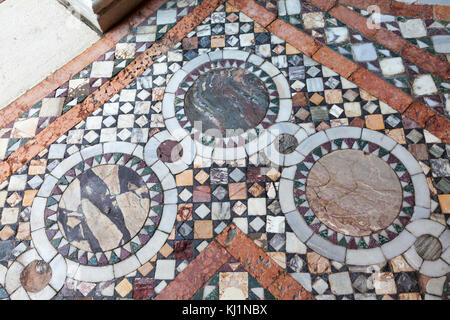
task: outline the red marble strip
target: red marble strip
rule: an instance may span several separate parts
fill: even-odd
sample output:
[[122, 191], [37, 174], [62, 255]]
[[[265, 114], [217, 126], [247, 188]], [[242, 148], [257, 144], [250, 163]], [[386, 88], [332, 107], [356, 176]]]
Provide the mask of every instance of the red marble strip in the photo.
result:
[[[276, 35], [289, 43], [307, 55], [320, 62], [341, 75], [351, 81], [400, 112], [405, 114], [414, 101], [412, 97], [365, 69], [358, 66], [355, 70], [354, 63], [331, 50], [328, 46], [320, 44], [307, 34], [296, 28], [287, 26], [289, 24], [279, 19], [271, 23], [267, 28]], [[450, 143], [450, 140], [448, 120], [423, 104], [415, 106], [413, 110], [420, 118], [418, 122], [424, 124], [426, 129], [446, 143]], [[238, 9], [244, 9], [250, 6], [261, 12], [261, 14], [255, 15], [255, 21], [260, 23], [259, 16], [262, 16], [262, 12], [268, 10], [258, 5], [254, 0], [233, 0], [234, 6]], [[356, 16], [352, 15], [355, 21], [348, 21], [349, 25], [354, 25], [356, 21], [363, 21]], [[330, 12], [343, 12], [343, 9], [335, 7]], [[320, 6], [326, 7], [326, 0], [320, 0]], [[379, 38], [384, 38], [388, 36], [384, 31]], [[402, 47], [402, 44], [395, 43], [394, 46]], [[349, 70], [343, 68], [342, 64], [348, 66]], [[365, 30], [370, 34], [371, 30]], [[373, 36], [377, 35], [374, 31]]]
[[182, 39], [213, 12], [221, 2], [221, 0], [205, 0], [200, 5], [195, 8], [191, 14], [185, 17], [174, 26], [173, 31], [169, 32], [159, 41], [155, 43], [142, 54], [133, 61], [125, 68], [119, 72], [117, 76], [107, 82], [89, 96], [81, 103], [75, 106], [52, 123], [37, 135], [15, 151], [7, 159], [0, 163], [0, 184], [4, 182], [8, 177], [53, 143], [62, 135], [83, 120], [91, 113], [105, 103], [113, 96], [127, 86], [153, 64], [153, 57], [161, 55], [168, 52], [175, 39]]
[[190, 300], [202, 287], [232, 256], [214, 240], [165, 288], [163, 290], [154, 300]]
[[288, 274], [258, 246], [238, 228], [232, 224], [225, 229], [216, 239], [234, 258], [238, 260], [241, 264], [261, 285], [272, 293], [276, 299], [296, 299], [305, 300], [314, 299], [310, 293]]
[[[377, 29], [372, 29], [368, 28], [368, 19], [356, 12], [346, 7], [340, 5], [330, 10], [329, 14], [340, 20], [354, 29], [358, 30], [366, 36], [374, 40], [380, 44], [392, 50], [406, 59], [435, 74], [445, 80], [450, 77], [450, 64], [419, 48], [411, 44], [406, 40], [399, 36], [383, 28]], [[377, 37], [377, 36], [381, 31], [381, 35]]]
[[238, 8], [248, 16], [254, 20], [264, 27], [268, 26], [271, 23], [276, 19], [277, 15], [267, 10], [255, 2], [251, 1], [229, 0], [229, 4]]
[[154, 299], [157, 300], [186, 300], [191, 299], [212, 276], [232, 257], [238, 260], [244, 268], [247, 271], [260, 282], [262, 286], [271, 292], [275, 298], [282, 300], [301, 300], [314, 299], [303, 287], [280, 267], [260, 248], [256, 244], [234, 225], [232, 223], [213, 241]]
[[153, 0], [151, 1], [146, 1], [133, 13], [110, 31], [106, 33], [104, 37], [98, 41], [80, 55], [55, 72], [9, 105], [0, 111], [0, 129], [14, 121], [22, 114], [62, 85], [71, 79], [73, 75], [77, 74], [94, 61], [113, 47], [135, 27], [140, 24], [168, 0]]
[[[411, 4], [396, 1], [386, 0], [333, 0], [333, 2], [365, 10], [370, 6], [378, 6], [380, 13], [400, 16], [424, 18], [425, 19], [450, 20], [450, 7], [441, 5]], [[331, 1], [323, 0], [314, 0], [310, 2], [322, 3]]]

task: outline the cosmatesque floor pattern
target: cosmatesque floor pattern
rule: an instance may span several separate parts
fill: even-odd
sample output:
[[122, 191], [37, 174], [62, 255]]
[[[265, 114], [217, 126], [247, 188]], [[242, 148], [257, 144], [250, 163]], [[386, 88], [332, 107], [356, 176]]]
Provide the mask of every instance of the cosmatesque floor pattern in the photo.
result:
[[117, 299], [364, 300], [447, 300], [450, 296], [450, 164], [449, 160], [450, 64], [450, 6], [409, 4], [394, 1], [280, 0], [208, 0], [146, 1], [124, 29], [114, 28], [97, 45], [49, 79], [0, 112], [0, 299], [74, 299], [113, 300]]

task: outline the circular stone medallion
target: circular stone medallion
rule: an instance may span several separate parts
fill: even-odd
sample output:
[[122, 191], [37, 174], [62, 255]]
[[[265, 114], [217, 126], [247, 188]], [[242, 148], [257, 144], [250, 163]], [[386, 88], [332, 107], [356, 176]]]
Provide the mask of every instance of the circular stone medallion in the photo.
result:
[[425, 260], [435, 261], [435, 260], [439, 259], [442, 253], [442, 245], [438, 238], [426, 234], [421, 236], [415, 241], [414, 245], [416, 249], [418, 255]]
[[277, 137], [276, 144], [276, 146], [278, 150], [281, 154], [289, 154], [293, 153], [298, 146], [299, 144], [295, 136], [290, 134], [281, 134], [281, 135]]
[[326, 155], [318, 160], [311, 169], [308, 176], [306, 188], [307, 199], [313, 211], [319, 219], [329, 227], [334, 230], [350, 236], [361, 237], [382, 230], [391, 225], [398, 215], [402, 204], [402, 187], [396, 174], [388, 164], [375, 155], [358, 150], [339, 150]]
[[181, 159], [183, 155], [183, 149], [181, 145], [178, 141], [172, 140], [166, 140], [160, 144], [157, 150], [157, 155], [160, 160], [164, 162], [171, 163], [175, 162]]
[[78, 248], [90, 252], [101, 252], [111, 250], [130, 241], [139, 231], [143, 226], [146, 220], [150, 206], [149, 192], [142, 178], [135, 172], [127, 167], [116, 165], [103, 165], [88, 170], [72, 181], [65, 191], [61, 199], [58, 211], [58, 223], [65, 238], [72, 244]]
[[202, 132], [212, 129], [217, 129], [224, 135], [229, 129], [246, 131], [257, 126], [264, 119], [269, 107], [269, 94], [263, 82], [255, 75], [247, 70], [239, 68], [229, 68], [227, 69], [215, 69], [200, 75], [193, 85], [189, 89], [185, 97], [185, 113], [193, 126], [197, 121], [202, 123]]
[[[44, 215], [45, 232], [50, 245], [54, 247], [62, 256], [79, 264], [95, 267], [115, 264], [128, 258], [143, 248], [151, 241], [163, 215], [164, 189], [157, 173], [147, 166], [141, 158], [125, 153], [103, 153], [86, 159], [80, 162], [63, 174], [58, 181], [53, 183], [53, 187], [43, 209]], [[127, 144], [121, 144], [123, 150], [129, 148]]]
[[29, 292], [35, 293], [39, 292], [45, 288], [51, 280], [52, 276], [52, 270], [49, 265], [45, 261], [34, 260], [23, 269], [20, 276], [20, 281], [24, 289]]
[[409, 222], [414, 212], [415, 198], [413, 182], [408, 171], [401, 161], [390, 152], [379, 145], [360, 139], [344, 138], [331, 140], [317, 146], [297, 165], [297, 169], [293, 175], [294, 185], [293, 191], [294, 203], [298, 212], [312, 231], [332, 244], [352, 249], [369, 249], [379, 247], [395, 239], [404, 229]]

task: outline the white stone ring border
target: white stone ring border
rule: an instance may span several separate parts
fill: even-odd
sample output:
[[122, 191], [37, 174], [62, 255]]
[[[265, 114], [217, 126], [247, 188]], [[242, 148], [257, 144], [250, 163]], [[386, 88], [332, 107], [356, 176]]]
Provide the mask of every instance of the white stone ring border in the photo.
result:
[[[190, 137], [186, 137], [179, 142], [183, 150], [183, 155], [179, 160], [172, 162], [164, 162], [164, 163], [174, 175], [185, 171], [188, 167], [194, 160], [196, 153], [196, 147], [193, 141]], [[161, 131], [152, 136], [149, 140], [144, 149], [144, 158], [147, 165], [151, 166], [158, 161], [160, 161], [158, 157], [157, 151], [159, 147], [162, 143], [166, 141], [173, 140], [173, 138], [168, 131]]]
[[[268, 159], [273, 163], [279, 166], [291, 166], [300, 163], [305, 157], [298, 151], [300, 147], [300, 143], [306, 139], [308, 135], [305, 129], [301, 127], [296, 124], [289, 122], [281, 122], [273, 125], [269, 127], [267, 131], [273, 137], [270, 141], [270, 145], [264, 148], [264, 152]], [[295, 137], [298, 143], [297, 148], [293, 152], [288, 154], [284, 154], [278, 151], [276, 138], [283, 134], [287, 134], [291, 135]]]
[[[163, 246], [172, 230], [175, 223], [177, 212], [177, 192], [175, 180], [164, 163], [158, 160], [151, 167], [160, 181], [164, 196], [163, 211], [160, 222], [151, 239], [137, 252], [124, 260], [112, 265], [102, 266], [93, 266], [83, 265], [64, 257], [67, 266], [67, 277], [80, 281], [95, 282], [109, 281], [126, 275], [136, 270], [152, 258]], [[124, 142], [111, 142], [88, 147], [75, 153], [60, 163], [45, 179], [36, 197], [33, 202], [30, 219], [31, 237], [37, 251], [44, 261], [49, 262], [57, 256], [61, 256], [46, 237], [44, 216], [47, 198], [60, 178], [69, 170], [81, 162], [93, 157], [109, 153], [119, 153], [131, 155], [144, 160], [144, 148], [135, 144]]]
[[[222, 60], [232, 59], [251, 63], [265, 72], [271, 77], [277, 88], [280, 100], [279, 107], [279, 111], [275, 122], [279, 122], [288, 121], [291, 115], [292, 107], [292, 101], [289, 83], [280, 70], [268, 61], [254, 54], [245, 51], [228, 49], [215, 51], [200, 55], [187, 63], [172, 76], [166, 88], [163, 100], [162, 109], [162, 113], [167, 129], [176, 140], [190, 139], [196, 146], [196, 151], [198, 155], [206, 159], [219, 160], [236, 160], [245, 158], [267, 147], [270, 142], [259, 143], [262, 139], [255, 139], [247, 143], [243, 146], [225, 148], [205, 146], [200, 142], [193, 139], [188, 131], [181, 127], [176, 117], [175, 104], [175, 95], [180, 85], [189, 74], [198, 67], [206, 63]], [[241, 136], [246, 136], [250, 129]]]
[[[293, 188], [297, 166], [286, 167], [282, 172], [279, 190], [281, 210], [285, 215], [288, 223], [298, 238], [314, 251], [327, 258], [350, 265], [373, 265], [383, 263], [402, 254], [412, 247], [417, 238], [417, 233], [411, 232], [408, 226], [394, 239], [377, 248], [365, 249], [350, 249], [334, 244], [314, 233], [297, 210], [294, 201]], [[296, 151], [305, 157], [317, 147], [332, 140], [348, 138], [359, 139], [374, 143], [389, 151], [402, 162], [411, 178], [415, 193], [415, 205], [410, 224], [412, 225], [414, 220], [429, 221], [431, 200], [429, 188], [421, 166], [408, 150], [386, 135], [369, 129], [363, 128], [343, 126], [320, 131], [301, 142]]]
[[35, 260], [42, 260], [42, 259], [34, 248], [21, 254], [9, 267], [6, 273], [5, 282], [4, 286], [9, 295], [11, 300], [48, 300], [54, 297], [64, 285], [67, 272], [66, 262], [62, 255], [56, 255], [48, 262], [52, 271], [51, 279], [47, 285], [40, 291], [35, 293], [26, 291], [22, 285], [20, 279], [21, 274], [25, 267]]

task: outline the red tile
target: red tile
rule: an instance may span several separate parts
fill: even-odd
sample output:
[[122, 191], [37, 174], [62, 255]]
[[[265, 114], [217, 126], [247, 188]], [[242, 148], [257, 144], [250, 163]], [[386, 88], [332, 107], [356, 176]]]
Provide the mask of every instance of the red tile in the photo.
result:
[[230, 0], [229, 3], [233, 6], [241, 11], [264, 27], [268, 26], [271, 23], [276, 19], [276, 14], [269, 11], [252, 0]]
[[429, 119], [426, 125], [426, 129], [430, 131], [433, 134], [448, 144], [450, 143], [450, 127], [449, 120], [448, 120], [443, 117], [439, 115], [435, 115]]
[[426, 124], [428, 120], [436, 114], [431, 108], [422, 104], [418, 102], [415, 102], [402, 114], [418, 123], [421, 127], [425, 127]]
[[312, 58], [318, 62], [338, 73], [346, 78], [347, 78], [354, 72], [358, 69], [358, 65], [329, 48], [324, 46], [315, 53]]
[[339, 3], [342, 4], [361, 9], [366, 10], [370, 6], [376, 6], [380, 9], [381, 13], [390, 13], [390, 0], [339, 0]]
[[191, 260], [193, 257], [193, 242], [189, 240], [184, 240], [180, 241], [176, 241], [175, 243], [174, 252], [174, 256], [176, 260]]
[[212, 276], [216, 273], [219, 268], [231, 258], [230, 254], [222, 247], [217, 242], [213, 241], [169, 284], [154, 300], [186, 300], [191, 299]]
[[336, 4], [337, 0], [310, 0], [311, 3], [325, 11], [327, 11], [333, 7]]
[[146, 278], [142, 278], [140, 279], [136, 279], [133, 283], [133, 299], [143, 299], [147, 300], [151, 298], [153, 296], [154, 292], [154, 279]]
[[389, 105], [393, 108], [400, 112], [404, 112], [409, 105], [413, 102], [413, 98], [408, 95], [370, 72], [365, 69], [361, 68], [354, 72], [349, 79], [352, 83], [353, 82], [374, 96], [380, 99]]
[[194, 203], [199, 202], [210, 202], [211, 200], [211, 187], [209, 186], [194, 186], [193, 191], [193, 201]]
[[407, 44], [400, 53], [405, 58], [427, 70], [437, 75], [443, 79], [447, 79], [450, 75], [450, 64], [438, 58], [411, 44]]
[[385, 29], [379, 29], [377, 33], [373, 36], [373, 39], [387, 48], [397, 53], [399, 53], [404, 46], [408, 44], [408, 41], [397, 35], [392, 32]]
[[441, 20], [450, 21], [450, 6], [446, 6], [436, 5], [434, 7], [434, 15], [437, 20]]
[[377, 32], [377, 29], [370, 29], [367, 24], [368, 20], [364, 17], [356, 12], [346, 7], [339, 5], [328, 12], [333, 16], [340, 20], [349, 26], [358, 30], [366, 36], [371, 37]]
[[289, 275], [284, 272], [276, 281], [272, 283], [268, 289], [274, 296], [278, 300], [312, 300], [314, 299], [311, 294], [304, 289], [298, 282]]
[[283, 271], [272, 259], [237, 227], [233, 225], [231, 225], [224, 230], [216, 239], [221, 245], [225, 247], [230, 254], [241, 263], [244, 268], [266, 288], [276, 280]]
[[268, 26], [269, 31], [273, 32], [276, 35], [307, 55], [311, 56], [315, 54], [320, 48], [322, 46], [311, 37], [288, 23], [280, 19], [278, 19]]
[[429, 5], [418, 5], [402, 3], [401, 2], [393, 1], [391, 5], [391, 11], [393, 15], [412, 17], [427, 18], [432, 18], [433, 16], [433, 6]]

